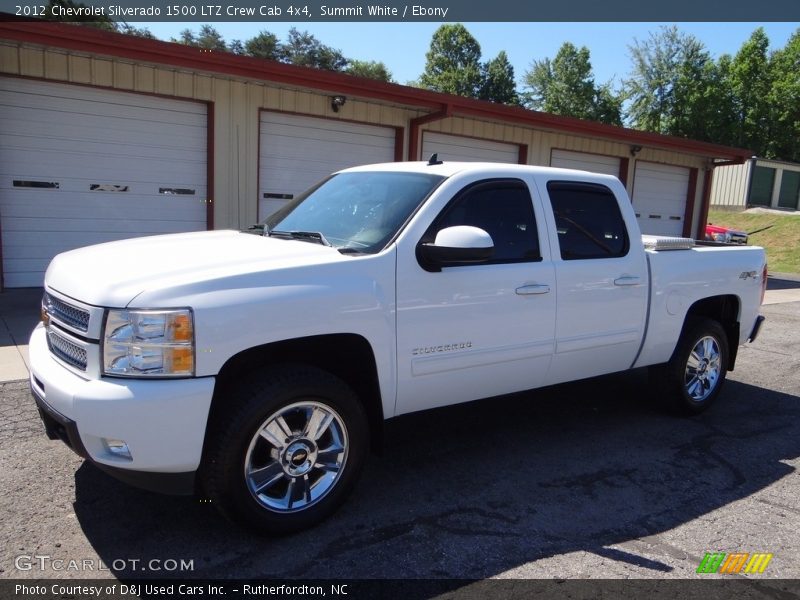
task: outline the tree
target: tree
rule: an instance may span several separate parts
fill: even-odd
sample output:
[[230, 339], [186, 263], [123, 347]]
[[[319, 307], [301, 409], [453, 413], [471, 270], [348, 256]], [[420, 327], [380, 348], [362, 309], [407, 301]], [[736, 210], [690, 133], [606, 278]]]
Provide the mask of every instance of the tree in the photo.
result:
[[393, 82], [392, 75], [384, 63], [373, 61], [363, 61], [351, 59], [345, 71], [349, 74], [362, 77], [387, 82]]
[[513, 67], [509, 61], [505, 51], [501, 51], [496, 58], [484, 64], [482, 68], [482, 81], [479, 95], [479, 99], [505, 104], [515, 105], [519, 104], [519, 98], [516, 87]]
[[730, 83], [735, 101], [737, 123], [735, 144], [740, 147], [751, 149], [759, 156], [765, 156], [768, 144], [770, 125], [770, 93], [772, 86], [772, 73], [770, 68], [768, 55], [769, 41], [763, 29], [759, 26], [742, 46], [730, 63]]
[[590, 52], [585, 46], [578, 48], [567, 41], [561, 46], [554, 59], [547, 58], [533, 62], [530, 70], [525, 73], [524, 80], [529, 91], [526, 95], [526, 104], [531, 108], [550, 113], [620, 125], [622, 100], [620, 96], [614, 92], [610, 83], [596, 86], [590, 59]]
[[304, 66], [334, 71], [341, 71], [347, 66], [348, 61], [339, 50], [323, 44], [314, 36], [306, 31], [301, 32], [292, 26], [288, 34], [287, 43], [280, 45], [280, 59], [284, 62], [300, 66]]
[[426, 64], [425, 69], [419, 80], [420, 86], [435, 91], [470, 97], [477, 97], [481, 88], [481, 51], [479, 43], [462, 24], [445, 24], [438, 28], [433, 35], [429, 50], [426, 54]]
[[267, 31], [261, 31], [258, 35], [246, 41], [244, 45], [244, 53], [249, 56], [266, 59], [275, 60], [280, 59], [281, 55], [280, 43], [276, 35]]
[[772, 85], [768, 100], [773, 108], [771, 134], [768, 145], [767, 156], [800, 163], [800, 28], [792, 34], [785, 47], [774, 52], [770, 65]]
[[117, 31], [124, 34], [142, 38], [153, 39], [153, 40], [157, 39], [155, 35], [152, 34], [148, 28], [139, 28], [131, 25], [124, 22], [117, 25]]
[[710, 104], [713, 100], [713, 69], [709, 67], [710, 55], [702, 43], [692, 35], [681, 33], [676, 26], [662, 28], [644, 41], [635, 40], [629, 49], [633, 67], [630, 77], [625, 83], [625, 93], [629, 103], [628, 117], [634, 127], [664, 134], [681, 135], [698, 139], [708, 139], [708, 133], [705, 129], [705, 117], [713, 108]]
[[172, 38], [171, 41], [208, 50], [223, 51], [227, 51], [228, 48], [222, 36], [212, 25], [204, 24], [196, 36], [191, 29], [186, 29], [180, 32], [180, 39]]

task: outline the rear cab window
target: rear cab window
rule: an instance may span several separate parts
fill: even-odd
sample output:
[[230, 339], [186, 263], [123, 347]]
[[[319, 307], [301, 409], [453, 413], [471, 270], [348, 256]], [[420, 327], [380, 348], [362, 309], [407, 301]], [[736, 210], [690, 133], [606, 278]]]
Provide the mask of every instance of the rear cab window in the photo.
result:
[[560, 255], [563, 260], [578, 260], [616, 258], [627, 255], [630, 245], [628, 233], [615, 195], [609, 188], [601, 184], [565, 181], [549, 181], [547, 185], [548, 194], [555, 219]]

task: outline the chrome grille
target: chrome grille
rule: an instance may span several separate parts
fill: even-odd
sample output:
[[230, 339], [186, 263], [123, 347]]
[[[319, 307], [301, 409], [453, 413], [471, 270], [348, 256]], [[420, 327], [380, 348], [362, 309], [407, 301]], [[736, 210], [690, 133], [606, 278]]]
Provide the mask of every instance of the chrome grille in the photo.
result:
[[78, 345], [66, 339], [51, 329], [47, 331], [47, 336], [48, 346], [52, 354], [67, 363], [85, 372], [87, 365], [87, 351]]
[[88, 311], [82, 309], [71, 305], [56, 298], [45, 292], [43, 300], [44, 306], [48, 313], [57, 320], [59, 320], [72, 327], [84, 332], [88, 332], [89, 320], [90, 316]]

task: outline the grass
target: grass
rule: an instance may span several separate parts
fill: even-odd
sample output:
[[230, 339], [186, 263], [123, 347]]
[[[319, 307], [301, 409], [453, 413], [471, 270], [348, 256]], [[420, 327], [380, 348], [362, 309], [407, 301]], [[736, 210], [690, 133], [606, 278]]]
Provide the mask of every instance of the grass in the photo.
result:
[[735, 212], [713, 210], [709, 211], [708, 222], [737, 229], [750, 233], [771, 226], [769, 228], [750, 235], [748, 244], [765, 247], [770, 272], [800, 273], [800, 214], [790, 214], [747, 212]]

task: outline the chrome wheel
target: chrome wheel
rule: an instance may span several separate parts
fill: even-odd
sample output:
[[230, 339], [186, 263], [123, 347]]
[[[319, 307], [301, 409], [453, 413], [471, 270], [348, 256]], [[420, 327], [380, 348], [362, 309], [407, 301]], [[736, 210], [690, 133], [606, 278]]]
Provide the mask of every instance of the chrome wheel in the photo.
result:
[[721, 353], [718, 341], [714, 337], [706, 336], [698, 340], [690, 352], [685, 369], [685, 388], [689, 398], [696, 402], [703, 402], [715, 389], [719, 380], [721, 371]]
[[292, 404], [282, 408], [267, 418], [258, 429], [249, 446], [245, 459], [245, 476], [248, 488], [253, 497], [264, 507], [272, 511], [283, 513], [301, 511], [316, 503], [329, 493], [339, 480], [348, 457], [348, 438], [343, 419], [329, 406], [311, 400]]

